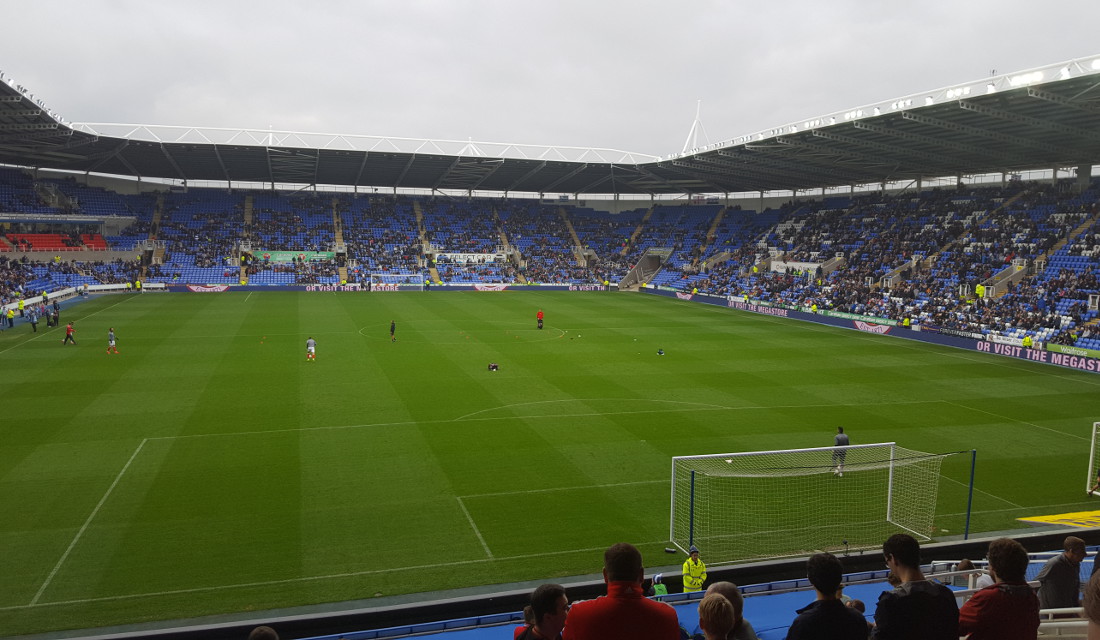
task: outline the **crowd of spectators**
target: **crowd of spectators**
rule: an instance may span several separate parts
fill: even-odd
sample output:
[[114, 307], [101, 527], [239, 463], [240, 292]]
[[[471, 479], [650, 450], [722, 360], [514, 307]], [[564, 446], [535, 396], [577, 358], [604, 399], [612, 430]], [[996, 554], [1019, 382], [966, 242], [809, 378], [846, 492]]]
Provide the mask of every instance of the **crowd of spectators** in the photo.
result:
[[237, 248], [243, 236], [243, 204], [240, 198], [210, 200], [199, 197], [184, 201], [174, 200], [168, 203], [169, 210], [163, 214], [159, 226], [154, 230], [159, 240], [163, 240], [168, 254], [164, 260], [171, 268], [190, 266], [202, 268], [214, 268], [234, 263], [229, 257], [237, 254]]
[[14, 301], [18, 295], [22, 295], [26, 293], [24, 289], [29, 280], [33, 279], [34, 275], [25, 262], [4, 257], [0, 257], [0, 306]]
[[354, 282], [366, 279], [357, 274], [368, 274], [372, 272], [418, 272], [424, 265], [423, 253], [412, 205], [408, 199], [379, 196], [360, 196], [343, 200], [337, 205], [341, 222], [342, 236], [347, 248], [348, 258], [356, 263], [358, 270], [349, 271], [349, 280]]
[[500, 234], [489, 204], [489, 210], [484, 202], [448, 201], [422, 204], [423, 238], [434, 251], [450, 253], [498, 253], [501, 249]]
[[[677, 287], [715, 294], [745, 296], [772, 303], [847, 312], [901, 321], [908, 320], [967, 332], [1042, 335], [1055, 342], [1072, 343], [1092, 330], [1080, 327], [1097, 315], [1087, 308], [1088, 295], [1098, 291], [1093, 264], [1042, 270], [1003, 286], [1003, 295], [976, 295], [979, 285], [999, 273], [1034, 264], [1055, 252], [1060, 242], [1071, 238], [1075, 229], [1098, 213], [1096, 188], [1070, 195], [1064, 185], [1039, 185], [1025, 191], [1025, 185], [1014, 184], [1002, 189], [988, 188], [946, 192], [926, 192], [912, 198], [868, 196], [826, 206], [824, 202], [797, 209], [766, 235], [767, 256], [756, 246], [733, 252], [728, 261], [715, 264], [697, 277], [681, 276]], [[801, 260], [819, 267], [837, 252], [846, 257], [842, 268], [826, 274], [815, 268], [793, 270], [761, 268], [769, 257], [782, 263]], [[1062, 250], [1070, 255], [1090, 255], [1096, 244], [1095, 223]]]
[[[805, 563], [806, 580], [812, 587], [809, 604], [792, 612], [785, 625], [767, 630], [768, 638], [785, 628], [786, 640], [832, 639], [837, 640], [959, 640], [1023, 640], [1040, 636], [1041, 617], [1087, 620], [1090, 639], [1100, 623], [1100, 574], [1094, 570], [1082, 596], [1082, 561], [1088, 556], [1083, 540], [1073, 535], [1065, 538], [1063, 552], [1050, 557], [1036, 576], [1038, 590], [1026, 579], [1031, 562], [1027, 549], [1018, 540], [1002, 537], [989, 541], [984, 572], [964, 558], [946, 577], [926, 572], [919, 541], [907, 533], [894, 533], [882, 544], [882, 555], [889, 573], [872, 611], [863, 601], [844, 595], [844, 571], [849, 559], [826, 552], [813, 553]], [[744, 597], [735, 583], [719, 581], [689, 585], [685, 575], [683, 592], [706, 590], [703, 598], [697, 601], [698, 624], [691, 630], [691, 616], [683, 603], [674, 607], [663, 601], [668, 590], [647, 589], [641, 555], [635, 546], [619, 542], [605, 551], [603, 574], [607, 595], [571, 603], [567, 590], [558, 584], [542, 584], [531, 593], [531, 605], [525, 609], [525, 624], [514, 629], [514, 639], [547, 638], [582, 640], [620, 636], [656, 640], [758, 640], [757, 631], [744, 614]], [[1067, 612], [1083, 605], [1083, 614]], [[1078, 628], [1058, 629], [1072, 635]], [[652, 583], [664, 585], [658, 574]]]
[[32, 260], [24, 256], [17, 260], [0, 257], [0, 305], [15, 301], [19, 297], [33, 297], [45, 292], [52, 292], [66, 287], [87, 284], [106, 284], [132, 282], [137, 278], [140, 266], [138, 262], [119, 259], [112, 261], [74, 261], [62, 259], [59, 255], [47, 260]]
[[334, 240], [332, 197], [327, 195], [301, 194], [285, 198], [266, 194], [253, 196], [252, 223], [245, 225], [244, 234], [254, 246], [270, 251], [330, 251]]

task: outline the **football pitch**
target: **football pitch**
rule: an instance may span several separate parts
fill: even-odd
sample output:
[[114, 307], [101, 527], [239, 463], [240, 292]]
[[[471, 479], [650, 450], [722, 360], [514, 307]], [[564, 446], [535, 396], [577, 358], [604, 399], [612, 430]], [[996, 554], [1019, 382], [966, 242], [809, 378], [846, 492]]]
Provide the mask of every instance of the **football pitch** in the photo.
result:
[[[971, 533], [1023, 527], [1017, 517], [1092, 509], [1084, 494], [1091, 424], [1100, 417], [1100, 376], [982, 354], [636, 293], [497, 292], [144, 294], [99, 297], [64, 309], [61, 321], [75, 320], [77, 346], [60, 344], [64, 329], [24, 326], [0, 335], [5, 415], [0, 451], [0, 536], [5, 570], [0, 585], [0, 627], [6, 635], [201, 616], [596, 573], [607, 545], [624, 540], [637, 544], [650, 567], [683, 561], [662, 551], [668, 545], [671, 457], [681, 455], [828, 446], [839, 424], [857, 445], [883, 441], [926, 452], [978, 450]], [[960, 535], [964, 526], [971, 457], [948, 457], [941, 472], [935, 536]], [[119, 355], [105, 353], [108, 327], [117, 331]], [[305, 360], [306, 338], [317, 340], [317, 361]], [[546, 329], [536, 330], [535, 311], [546, 311]], [[805, 499], [801, 496], [760, 496], [767, 500]]]

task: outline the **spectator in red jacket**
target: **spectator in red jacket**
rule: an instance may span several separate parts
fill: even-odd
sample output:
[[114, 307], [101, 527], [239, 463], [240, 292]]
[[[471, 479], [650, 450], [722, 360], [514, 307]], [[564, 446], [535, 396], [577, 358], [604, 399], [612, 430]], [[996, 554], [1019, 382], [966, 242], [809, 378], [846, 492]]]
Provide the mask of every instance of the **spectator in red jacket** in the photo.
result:
[[604, 567], [603, 572], [608, 591], [607, 595], [592, 600], [575, 603], [569, 613], [563, 635], [564, 640], [604, 640], [610, 638], [630, 638], [634, 640], [679, 640], [680, 633], [677, 615], [671, 606], [644, 597], [642, 587], [644, 572], [641, 555], [637, 548], [627, 543], [618, 543], [608, 548], [604, 555]]
[[1040, 621], [1038, 597], [1027, 583], [1025, 575], [1029, 559], [1026, 549], [1017, 541], [1006, 538], [999, 538], [990, 543], [987, 555], [991, 572], [995, 583], [976, 592], [961, 608], [959, 614], [959, 635], [969, 634], [969, 640], [1002, 640], [1035, 639]]

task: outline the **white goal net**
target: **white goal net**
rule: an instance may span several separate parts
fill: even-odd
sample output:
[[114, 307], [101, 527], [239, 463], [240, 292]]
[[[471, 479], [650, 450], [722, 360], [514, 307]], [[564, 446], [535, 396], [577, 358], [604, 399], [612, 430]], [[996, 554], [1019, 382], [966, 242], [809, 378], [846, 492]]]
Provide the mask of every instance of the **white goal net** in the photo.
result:
[[685, 550], [694, 544], [700, 548], [708, 562], [725, 562], [764, 558], [807, 555], [819, 551], [844, 551], [879, 547], [892, 533], [905, 532], [927, 541], [933, 529], [942, 460], [949, 454], [929, 454], [902, 448], [893, 443], [676, 457], [672, 459], [671, 542]]
[[369, 277], [369, 283], [370, 291], [420, 291], [424, 289], [424, 282], [429, 277], [426, 273], [404, 272], [370, 272]]

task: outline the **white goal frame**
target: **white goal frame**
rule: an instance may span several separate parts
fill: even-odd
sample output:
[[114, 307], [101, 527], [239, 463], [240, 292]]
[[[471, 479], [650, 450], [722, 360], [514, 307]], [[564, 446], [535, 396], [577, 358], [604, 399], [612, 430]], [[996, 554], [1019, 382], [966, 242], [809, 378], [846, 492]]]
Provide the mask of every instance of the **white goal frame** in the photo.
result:
[[1094, 422], [1092, 426], [1091, 443], [1085, 490], [1089, 491], [1096, 482], [1097, 474], [1097, 470], [1096, 466], [1098, 463], [1097, 451], [1098, 443], [1098, 435], [1100, 435], [1100, 422]]
[[[721, 541], [717, 546], [729, 551], [729, 558], [718, 550], [716, 562], [802, 555], [806, 551], [848, 549], [848, 537], [853, 537], [852, 549], [870, 548], [886, 538], [871, 538], [881, 531], [906, 532], [921, 540], [931, 540], [942, 460], [953, 454], [932, 454], [911, 450], [887, 443], [673, 457], [670, 508], [670, 542], [684, 551], [698, 540]], [[752, 516], [740, 513], [738, 505], [751, 512], [756, 503], [769, 503], [767, 494], [751, 493], [755, 477], [762, 492], [770, 485], [791, 484], [797, 489], [813, 484], [811, 491], [821, 491], [820, 483], [836, 482], [836, 493], [827, 487], [821, 495], [838, 495], [836, 502], [825, 505], [815, 493], [806, 496], [820, 501], [799, 507], [798, 500], [775, 501], [776, 509], [761, 517], [761, 522], [774, 518], [791, 528], [753, 533], [751, 526], [739, 527], [740, 518], [753, 523]], [[835, 504], [841, 510], [848, 508], [851, 495], [841, 497], [841, 491], [861, 491], [873, 500], [856, 506], [855, 516], [872, 515], [870, 520], [832, 522], [856, 536], [821, 532], [810, 516], [799, 511], [826, 513]], [[756, 545], [756, 541], [785, 531], [798, 531], [787, 550], [769, 540]], [[919, 492], [907, 495], [900, 507], [895, 494], [901, 482]], [[833, 543], [818, 542], [820, 547], [806, 548], [812, 538], [835, 536]], [[859, 483], [873, 480], [873, 491], [859, 490]], [[873, 514], [881, 500], [879, 516]], [[752, 467], [754, 456], [761, 466]], [[785, 535], [774, 535], [774, 539], [783, 539]]]
[[371, 272], [367, 274], [371, 292], [399, 291], [424, 291], [424, 282], [428, 277], [427, 273], [415, 272]]

